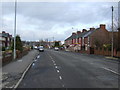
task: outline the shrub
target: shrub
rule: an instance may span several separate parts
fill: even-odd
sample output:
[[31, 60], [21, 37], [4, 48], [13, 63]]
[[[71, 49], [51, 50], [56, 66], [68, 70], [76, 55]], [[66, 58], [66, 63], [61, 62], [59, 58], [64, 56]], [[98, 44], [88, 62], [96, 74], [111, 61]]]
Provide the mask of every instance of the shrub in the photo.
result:
[[[19, 35], [17, 35], [16, 38], [16, 50], [18, 50], [22, 52], [23, 51], [23, 47], [21, 39]], [[13, 51], [14, 47], [14, 40], [12, 43], [12, 47], [11, 47]]]
[[6, 48], [4, 47], [2, 47], [2, 51], [5, 51]]

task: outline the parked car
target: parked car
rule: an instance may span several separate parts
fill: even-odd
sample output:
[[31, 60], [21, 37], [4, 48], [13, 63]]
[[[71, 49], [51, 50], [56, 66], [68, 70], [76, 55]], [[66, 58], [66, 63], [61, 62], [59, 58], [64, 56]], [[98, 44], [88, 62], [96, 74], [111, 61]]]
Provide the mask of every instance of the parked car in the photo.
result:
[[37, 46], [33, 46], [33, 48], [37, 50], [39, 48]]
[[38, 49], [40, 52], [44, 52], [44, 47], [43, 46], [39, 46]]
[[60, 49], [57, 47], [55, 47], [54, 50], [58, 51]]

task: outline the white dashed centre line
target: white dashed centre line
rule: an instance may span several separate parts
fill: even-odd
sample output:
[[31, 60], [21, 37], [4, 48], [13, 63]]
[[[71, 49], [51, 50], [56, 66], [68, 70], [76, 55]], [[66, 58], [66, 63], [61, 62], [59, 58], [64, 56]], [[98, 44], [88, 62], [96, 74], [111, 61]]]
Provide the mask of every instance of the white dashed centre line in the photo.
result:
[[62, 80], [62, 78], [63, 77], [59, 76], [60, 80]]
[[55, 68], [58, 68], [56, 65]]
[[39, 56], [36, 57], [39, 58], [40, 58], [40, 54]]
[[35, 59], [34, 61], [36, 62], [38, 60]]
[[56, 63], [53, 64], [56, 66]]
[[58, 73], [61, 71], [57, 70]]
[[95, 63], [91, 63], [89, 64], [93, 64]]
[[54, 59], [50, 56], [50, 57], [52, 60]]
[[[56, 69], [58, 69], [58, 65], [57, 67], [56, 64], [52, 57], [49, 55], [49, 56], [51, 59]], [[59, 79], [62, 80], [62, 78], [63, 77], [59, 76]], [[57, 70], [57, 74], [58, 73], [61, 71]], [[62, 84], [62, 87], [64, 87], [64, 84]]]

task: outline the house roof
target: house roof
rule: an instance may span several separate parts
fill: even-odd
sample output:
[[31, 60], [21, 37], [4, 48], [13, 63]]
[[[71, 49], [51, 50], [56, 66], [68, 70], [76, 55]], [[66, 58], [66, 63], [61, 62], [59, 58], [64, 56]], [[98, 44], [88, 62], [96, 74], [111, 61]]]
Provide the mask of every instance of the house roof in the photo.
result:
[[2, 33], [2, 37], [9, 37], [9, 34], [7, 33]]
[[67, 40], [71, 40], [73, 36], [72, 35], [66, 39], [65, 38], [65, 42]]
[[87, 31], [79, 34], [73, 35], [72, 35], [65, 40], [65, 41], [68, 40], [79, 38], [84, 37], [86, 37], [93, 33], [95, 30], [90, 30], [92, 31]]
[[65, 40], [65, 41], [68, 40], [79, 38], [83, 37], [87, 37], [91, 35], [95, 32], [99, 30], [103, 30], [104, 29], [109, 32], [111, 35], [111, 31], [110, 33], [107, 29], [105, 29], [105, 25], [100, 24], [100, 27], [95, 29], [95, 28], [90, 29], [92, 28], [89, 29], [91, 30], [84, 32], [74, 35], [72, 35]]
[[83, 37], [87, 37], [91, 35], [93, 33], [99, 29], [93, 29], [95, 30], [91, 30], [87, 32], [87, 33], [82, 36]]
[[84, 32], [78, 35], [77, 38], [80, 38], [87, 34], [89, 31], [85, 31], [87, 32]]
[[13, 36], [8, 33], [0, 33], [0, 37], [11, 37]]

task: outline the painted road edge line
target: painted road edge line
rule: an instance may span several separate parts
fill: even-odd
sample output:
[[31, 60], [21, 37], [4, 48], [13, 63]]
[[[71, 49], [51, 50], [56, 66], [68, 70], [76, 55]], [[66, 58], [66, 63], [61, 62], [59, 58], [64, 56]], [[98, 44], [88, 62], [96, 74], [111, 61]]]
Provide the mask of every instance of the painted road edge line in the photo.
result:
[[115, 74], [120, 75], [120, 74], [108, 68], [102, 67], [102, 68]]
[[32, 63], [28, 65], [28, 66], [25, 70], [21, 77], [15, 86], [13, 90], [15, 90], [21, 82], [29, 69], [32, 65], [34, 61], [32, 61]]

